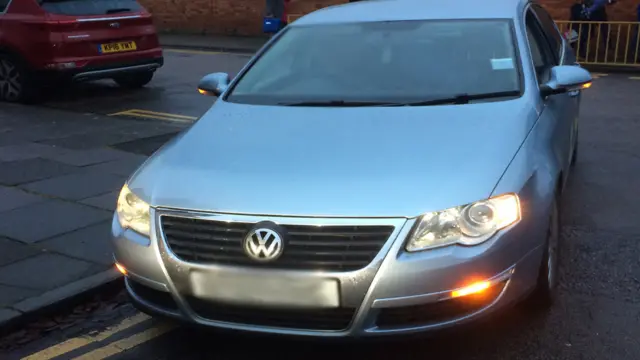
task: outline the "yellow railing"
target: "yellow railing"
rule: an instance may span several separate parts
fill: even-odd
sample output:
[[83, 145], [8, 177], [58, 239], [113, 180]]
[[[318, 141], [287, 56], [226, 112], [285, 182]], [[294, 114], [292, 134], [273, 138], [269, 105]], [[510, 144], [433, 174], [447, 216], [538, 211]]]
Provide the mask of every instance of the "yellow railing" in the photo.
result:
[[578, 62], [582, 64], [593, 65], [622, 66], [629, 66], [640, 67], [640, 36], [638, 36], [640, 26], [640, 22], [603, 22], [555, 21], [564, 36], [570, 36], [572, 32], [575, 42], [573, 42], [573, 47], [578, 57]]
[[287, 17], [287, 23], [291, 23], [301, 17], [305, 15], [306, 14], [288, 14]]

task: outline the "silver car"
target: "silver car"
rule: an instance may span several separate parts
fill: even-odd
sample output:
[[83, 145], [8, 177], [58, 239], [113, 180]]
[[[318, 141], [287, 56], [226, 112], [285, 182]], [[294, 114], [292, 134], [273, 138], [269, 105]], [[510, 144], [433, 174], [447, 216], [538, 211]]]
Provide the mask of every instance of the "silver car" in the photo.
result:
[[487, 315], [529, 296], [532, 304], [551, 304], [558, 281], [559, 211], [563, 191], [577, 154], [580, 93], [591, 85], [591, 74], [576, 64], [574, 54], [545, 10], [527, 0], [449, 0], [385, 0], [334, 6], [304, 16], [272, 38], [232, 80], [224, 73], [210, 74], [200, 81], [199, 92], [219, 97], [204, 116], [157, 152], [133, 174], [121, 191], [112, 227], [115, 264], [126, 276], [126, 286], [133, 302], [146, 312], [213, 327], [259, 332], [326, 337], [357, 337], [411, 333], [455, 326]]

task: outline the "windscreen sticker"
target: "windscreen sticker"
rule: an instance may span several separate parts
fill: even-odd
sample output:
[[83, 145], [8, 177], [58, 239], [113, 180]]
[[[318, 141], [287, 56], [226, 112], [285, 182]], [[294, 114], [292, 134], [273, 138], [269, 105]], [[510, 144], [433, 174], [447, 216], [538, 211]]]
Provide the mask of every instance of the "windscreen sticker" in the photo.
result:
[[515, 68], [514, 61], [512, 58], [499, 58], [497, 59], [491, 59], [491, 65], [493, 70], [502, 70], [513, 69]]

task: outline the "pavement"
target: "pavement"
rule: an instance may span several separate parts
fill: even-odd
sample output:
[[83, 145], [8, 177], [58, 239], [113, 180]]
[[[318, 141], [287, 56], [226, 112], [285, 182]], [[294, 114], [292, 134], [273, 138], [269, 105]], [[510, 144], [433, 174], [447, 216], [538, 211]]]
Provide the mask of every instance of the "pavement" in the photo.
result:
[[[214, 69], [235, 74], [249, 58], [247, 54], [225, 54], [220, 59], [217, 52], [195, 50], [198, 44], [188, 39], [201, 39], [199, 43], [206, 44], [202, 37], [163, 36], [163, 43], [191, 44], [191, 49], [168, 49], [165, 63], [150, 86], [139, 90], [124, 90], [107, 81], [80, 84], [48, 94], [38, 106], [3, 105], [0, 109], [0, 329], [20, 325], [47, 311], [54, 311], [76, 298], [117, 280], [120, 276], [112, 267], [112, 257], [108, 240], [110, 226], [118, 192], [130, 174], [152, 153], [180, 131], [191, 124], [212, 105], [214, 98], [200, 96], [196, 90], [198, 80]], [[218, 47], [226, 50], [253, 51], [260, 45], [250, 39], [244, 43], [227, 37], [207, 39], [223, 45]]]
[[0, 326], [6, 323], [113, 280], [119, 276], [112, 270], [112, 257], [108, 239], [111, 221], [118, 192], [128, 177], [147, 157], [153, 149], [136, 147], [137, 142], [144, 140], [147, 147], [155, 141], [158, 147], [186, 126], [172, 123], [152, 123], [110, 118], [105, 116], [79, 113], [36, 107], [2, 104], [0, 116]]
[[[246, 54], [183, 48], [167, 48], [166, 63], [147, 88], [134, 91], [120, 89], [107, 81], [89, 83], [59, 90], [37, 106], [1, 105], [0, 114], [0, 326], [8, 320], [23, 320], [36, 313], [38, 321], [10, 333], [4, 343], [11, 347], [10, 359], [39, 353], [37, 359], [49, 359], [42, 352], [65, 358], [80, 356], [96, 359], [206, 359], [214, 353], [226, 359], [244, 359], [257, 347], [270, 348], [279, 359], [299, 358], [301, 347], [314, 346], [310, 359], [335, 354], [376, 358], [413, 358], [429, 355], [451, 359], [639, 359], [640, 351], [636, 325], [640, 319], [640, 268], [636, 265], [640, 255], [640, 211], [637, 207], [637, 180], [640, 176], [639, 104], [634, 97], [640, 87], [640, 78], [618, 74], [597, 74], [593, 87], [584, 93], [578, 164], [569, 185], [563, 209], [564, 259], [560, 302], [547, 314], [531, 314], [519, 308], [491, 321], [478, 329], [461, 335], [408, 344], [376, 346], [309, 345], [299, 341], [204, 332], [151, 319], [133, 310], [122, 295], [94, 307], [90, 316], [79, 316], [74, 307], [67, 316], [44, 317], [42, 310], [114, 280], [118, 275], [112, 270], [107, 238], [116, 195], [126, 178], [151, 153], [203, 114], [215, 100], [196, 93], [196, 82], [207, 73], [221, 71], [236, 74], [249, 58]], [[240, 342], [251, 343], [250, 347], [236, 346]]]
[[178, 34], [165, 33], [160, 35], [160, 42], [162, 46], [173, 48], [202, 49], [214, 51], [227, 52], [253, 53], [263, 46], [269, 38], [265, 36], [251, 37], [212, 35], [200, 35]]

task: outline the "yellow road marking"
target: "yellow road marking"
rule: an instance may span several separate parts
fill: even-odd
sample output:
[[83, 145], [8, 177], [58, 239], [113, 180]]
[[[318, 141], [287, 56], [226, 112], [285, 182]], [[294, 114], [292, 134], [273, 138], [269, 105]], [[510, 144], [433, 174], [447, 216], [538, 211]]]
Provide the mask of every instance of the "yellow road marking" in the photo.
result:
[[125, 330], [152, 318], [145, 314], [141, 313], [137, 313], [137, 314], [129, 318], [124, 319], [117, 325], [111, 328], [108, 328], [101, 332], [90, 337], [95, 341], [102, 341], [119, 332]]
[[153, 339], [169, 331], [175, 327], [175, 325], [164, 323], [128, 337], [114, 342], [85, 354], [73, 359], [75, 360], [101, 360], [128, 350]]
[[629, 79], [634, 80], [640, 80], [640, 77], [634, 76], [633, 77], [629, 77]]
[[592, 76], [602, 77], [603, 76], [607, 76], [610, 74], [604, 73], [592, 73]]
[[50, 347], [39, 352], [26, 357], [22, 358], [22, 360], [49, 360], [82, 347], [88, 345], [93, 341], [83, 338], [73, 338], [63, 342]]
[[157, 112], [147, 110], [137, 109], [132, 109], [128, 110], [109, 114], [109, 116], [130, 116], [163, 120], [182, 122], [192, 122], [198, 119], [197, 117], [176, 114]]
[[24, 358], [21, 360], [48, 360], [70, 352], [97, 341], [102, 341], [119, 332], [134, 326], [151, 318], [147, 315], [139, 313], [132, 317], [123, 319], [118, 325], [107, 329], [93, 336], [72, 338]]
[[122, 115], [130, 116], [160, 120], [172, 121], [181, 122], [186, 122], [186, 120], [184, 119], [177, 119], [172, 117], [153, 115], [145, 114], [141, 114], [130, 112], [123, 112], [116, 115], [120, 116], [124, 116]]
[[164, 51], [177, 53], [198, 54], [207, 54], [211, 55], [222, 54], [227, 54], [229, 53], [213, 51], [199, 50], [176, 49], [166, 49], [165, 47]]
[[131, 110], [131, 112], [141, 113], [155, 115], [165, 116], [179, 118], [193, 120], [197, 119], [197, 117], [182, 115], [166, 113], [150, 111], [148, 110], [134, 109], [136, 110]]

